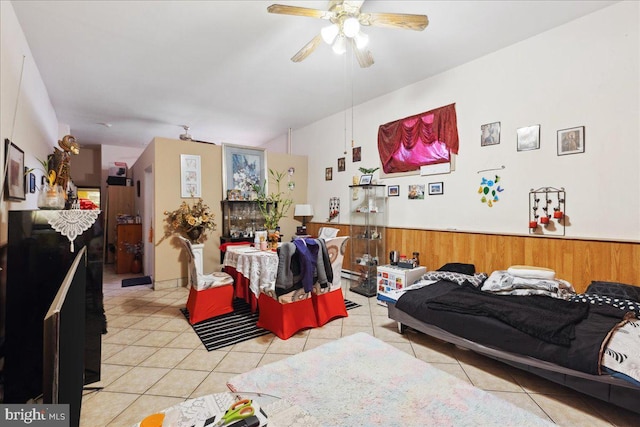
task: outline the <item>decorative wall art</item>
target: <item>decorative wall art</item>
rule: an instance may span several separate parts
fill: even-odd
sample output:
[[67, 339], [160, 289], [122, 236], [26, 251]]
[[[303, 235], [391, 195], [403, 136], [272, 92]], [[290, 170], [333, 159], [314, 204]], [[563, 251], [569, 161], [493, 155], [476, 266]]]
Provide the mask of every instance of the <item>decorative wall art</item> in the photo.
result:
[[243, 193], [249, 193], [254, 191], [254, 184], [264, 189], [265, 194], [267, 194], [266, 171], [266, 158], [264, 149], [249, 148], [242, 146], [237, 146], [229, 144], [223, 144], [223, 194], [227, 194], [227, 190], [234, 189], [239, 190]]
[[429, 183], [428, 186], [428, 194], [431, 195], [440, 195], [444, 194], [444, 187], [443, 182], [435, 182], [433, 183]]
[[339, 218], [340, 210], [340, 201], [339, 197], [331, 197], [329, 203], [329, 216], [327, 220], [328, 222], [335, 220]]
[[451, 159], [451, 153], [457, 154], [459, 144], [455, 103], [379, 126], [378, 137], [378, 149], [383, 170], [385, 174], [420, 171], [420, 166], [443, 163], [449, 163]]
[[408, 199], [411, 199], [420, 200], [424, 199], [425, 191], [425, 186], [422, 184], [418, 184], [414, 185], [409, 185], [408, 190]]
[[570, 154], [584, 153], [585, 149], [585, 130], [584, 126], [570, 128], [557, 131], [557, 150], [558, 156]]
[[482, 177], [480, 185], [478, 192], [481, 196], [480, 203], [486, 203], [488, 207], [491, 207], [500, 200], [499, 194], [505, 190], [497, 183], [500, 182], [500, 177], [496, 174], [494, 179], [489, 179]]
[[36, 178], [35, 174], [31, 173], [28, 174], [29, 180], [29, 192], [31, 193], [35, 193], [36, 191]]
[[192, 198], [201, 197], [201, 159], [199, 155], [194, 155], [180, 154], [181, 164], [181, 198]]
[[333, 168], [331, 167], [329, 167], [325, 169], [325, 180], [328, 181], [332, 180], [332, 172]]
[[540, 148], [540, 125], [534, 125], [530, 126], [517, 129], [517, 151], [526, 151], [538, 149]]
[[352, 152], [352, 154], [353, 162], [357, 162], [361, 161], [361, 147], [353, 147]]
[[487, 124], [481, 126], [481, 146], [495, 145], [500, 143], [500, 132], [501, 128], [500, 126], [500, 122], [495, 122]]
[[6, 161], [5, 194], [5, 199], [13, 201], [26, 200], [26, 195], [24, 169], [24, 152], [8, 139], [5, 139], [5, 157]]
[[565, 203], [566, 194], [563, 186], [559, 189], [552, 187], [542, 187], [537, 189], [531, 189], [529, 193], [529, 234], [545, 234], [561, 236], [565, 235], [566, 218]]
[[345, 171], [346, 168], [345, 163], [345, 158], [343, 157], [339, 158], [338, 159], [337, 165], [338, 164], [337, 168], [338, 172], [342, 172]]
[[399, 191], [399, 185], [391, 185], [387, 187], [389, 197], [395, 197], [399, 196], [400, 189]]

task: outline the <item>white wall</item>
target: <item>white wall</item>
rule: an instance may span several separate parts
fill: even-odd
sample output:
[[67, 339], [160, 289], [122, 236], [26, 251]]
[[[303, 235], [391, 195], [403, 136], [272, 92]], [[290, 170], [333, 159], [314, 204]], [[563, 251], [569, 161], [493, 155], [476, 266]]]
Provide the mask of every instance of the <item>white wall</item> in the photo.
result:
[[[1, 1], [0, 6], [0, 137], [3, 145], [0, 151], [1, 164], [4, 168], [4, 138], [10, 139], [25, 152], [25, 166], [32, 168], [40, 166], [36, 158], [43, 159], [52, 152], [59, 138], [59, 124], [48, 94], [12, 6], [9, 1]], [[10, 202], [0, 201], [0, 244], [6, 242], [7, 210], [24, 210], [37, 208], [37, 193], [26, 195], [26, 200], [21, 202]], [[37, 172], [38, 177], [37, 182], [42, 174]]]
[[[378, 125], [456, 102], [460, 148], [455, 171], [449, 174], [425, 177], [415, 176], [383, 179], [385, 185], [400, 185], [400, 197], [389, 198], [389, 226], [428, 229], [444, 229], [528, 235], [529, 190], [544, 187], [564, 187], [566, 191], [566, 213], [571, 217], [565, 233], [569, 237], [640, 241], [640, 67], [639, 2], [622, 2], [439, 75], [355, 107], [353, 132], [356, 146], [362, 146], [362, 162], [351, 162], [351, 128], [344, 132], [344, 111], [293, 132], [293, 152], [319, 161], [309, 161], [309, 199], [318, 215], [313, 219], [323, 221], [331, 196], [341, 197], [341, 223], [348, 223], [349, 185], [359, 166], [372, 167], [380, 165], [377, 147]], [[585, 125], [585, 154], [557, 156], [557, 130]], [[481, 202], [477, 192], [482, 176], [493, 176], [478, 170], [503, 166], [507, 168], [496, 172], [502, 179], [501, 201], [491, 208]], [[516, 128], [541, 124], [541, 148], [534, 151], [516, 152]], [[444, 181], [444, 196], [425, 196], [425, 200], [407, 200], [408, 184], [424, 184]], [[502, 128], [500, 145], [480, 147], [480, 125], [500, 121]], [[347, 146], [347, 172], [337, 172], [337, 159], [342, 156]], [[325, 181], [325, 167], [333, 167], [333, 181]]]

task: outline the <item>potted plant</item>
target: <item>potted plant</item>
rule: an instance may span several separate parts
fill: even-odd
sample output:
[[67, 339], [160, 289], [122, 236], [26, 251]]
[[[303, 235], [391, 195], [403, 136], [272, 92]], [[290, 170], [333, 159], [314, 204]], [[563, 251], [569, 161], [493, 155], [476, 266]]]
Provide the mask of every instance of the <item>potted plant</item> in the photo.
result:
[[266, 195], [266, 180], [261, 186], [256, 184], [253, 187], [257, 194], [258, 205], [261, 213], [265, 221], [265, 227], [269, 232], [269, 236], [270, 240], [278, 239], [279, 237], [275, 232], [278, 228], [279, 221], [286, 215], [293, 202], [290, 196], [291, 188], [287, 186], [288, 192], [281, 191], [281, 184], [287, 173], [276, 171], [269, 169], [269, 181], [275, 184], [277, 190]]
[[216, 228], [213, 212], [212, 214], [208, 205], [204, 203], [202, 199], [198, 199], [193, 205], [189, 205], [186, 201], [182, 202], [177, 210], [163, 212], [166, 216], [165, 237], [168, 237], [174, 233], [180, 234], [187, 238], [193, 243], [202, 243], [206, 238], [206, 232], [214, 231]]

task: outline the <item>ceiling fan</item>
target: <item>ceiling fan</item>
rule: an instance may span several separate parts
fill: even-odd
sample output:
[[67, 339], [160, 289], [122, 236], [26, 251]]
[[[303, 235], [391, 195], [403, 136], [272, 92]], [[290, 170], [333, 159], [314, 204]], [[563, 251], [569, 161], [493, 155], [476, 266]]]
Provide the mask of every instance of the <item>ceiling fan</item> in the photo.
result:
[[211, 142], [193, 139], [191, 135], [189, 133], [190, 127], [186, 125], [181, 125], [185, 132], [179, 135], [179, 139], [183, 141], [189, 141], [194, 142], [211, 144], [216, 145], [215, 143]]
[[371, 66], [374, 62], [372, 54], [366, 48], [368, 41], [368, 36], [361, 31], [361, 26], [375, 26], [379, 27], [409, 29], [417, 31], [423, 31], [429, 23], [427, 15], [391, 13], [364, 13], [360, 11], [364, 0], [331, 0], [327, 11], [303, 7], [274, 4], [267, 8], [269, 13], [283, 14], [308, 17], [329, 20], [331, 24], [321, 29], [321, 33], [316, 36], [290, 59], [294, 62], [300, 62], [312, 53], [323, 40], [332, 46], [333, 51], [338, 54], [343, 54], [346, 50], [346, 42], [350, 43], [360, 66], [364, 68]]

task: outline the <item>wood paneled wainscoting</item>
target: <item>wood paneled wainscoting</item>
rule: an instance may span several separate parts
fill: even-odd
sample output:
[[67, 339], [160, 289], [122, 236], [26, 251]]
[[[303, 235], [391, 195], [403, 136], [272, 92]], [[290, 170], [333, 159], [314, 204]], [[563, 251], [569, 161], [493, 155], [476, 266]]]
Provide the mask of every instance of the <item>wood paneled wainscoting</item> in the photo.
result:
[[[444, 264], [450, 262], [475, 263], [476, 271], [490, 273], [496, 270], [503, 270], [512, 265], [529, 265], [549, 268], [556, 271], [556, 277], [570, 282], [579, 294], [594, 280], [622, 282], [640, 287], [640, 243], [559, 238], [489, 234], [448, 231], [438, 231], [398, 228], [386, 228], [386, 250], [396, 250], [410, 257], [413, 251], [419, 252], [421, 264], [434, 271]], [[349, 235], [349, 225], [313, 223], [307, 225], [310, 235], [317, 235], [318, 227], [325, 226], [340, 228], [339, 235]], [[347, 252], [343, 266], [344, 270], [349, 268], [350, 262]], [[384, 254], [383, 262], [388, 263], [388, 254]]]

